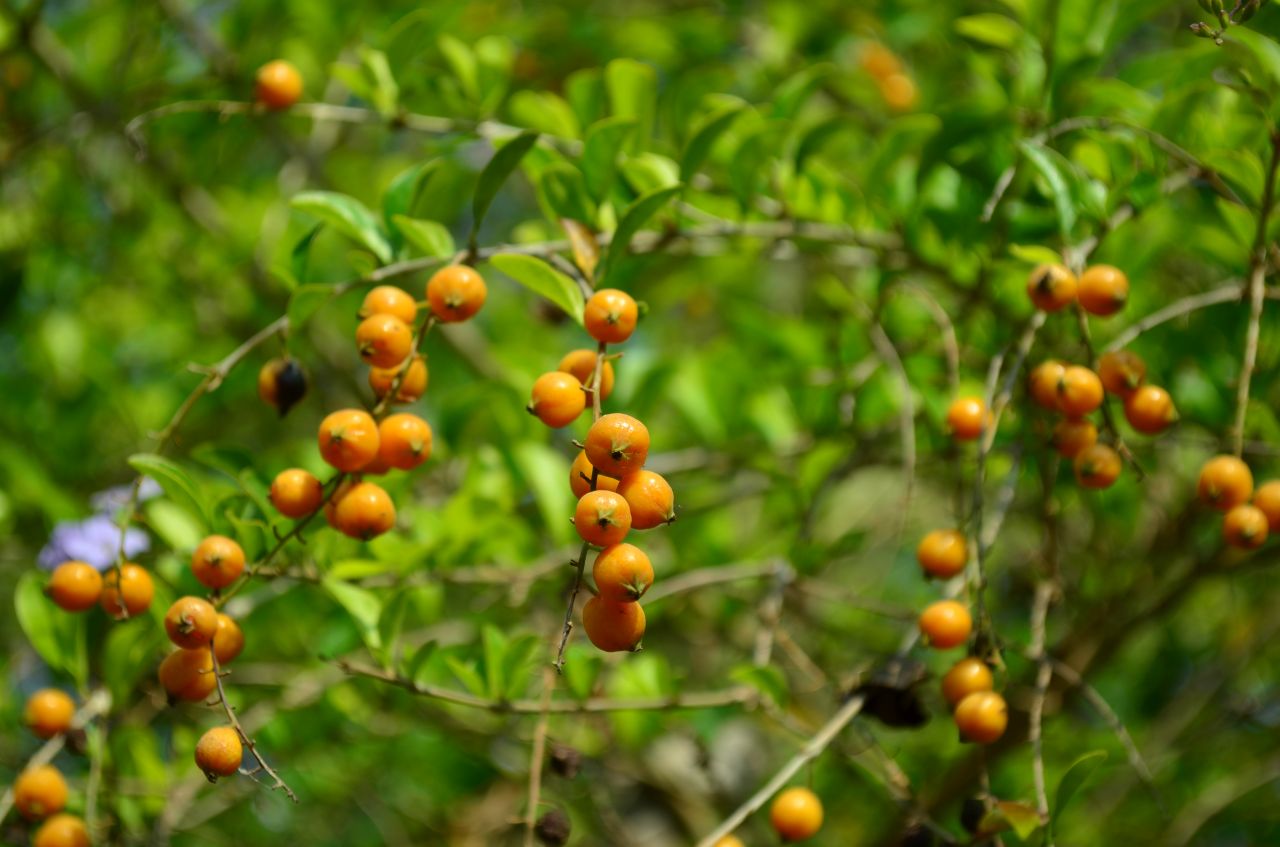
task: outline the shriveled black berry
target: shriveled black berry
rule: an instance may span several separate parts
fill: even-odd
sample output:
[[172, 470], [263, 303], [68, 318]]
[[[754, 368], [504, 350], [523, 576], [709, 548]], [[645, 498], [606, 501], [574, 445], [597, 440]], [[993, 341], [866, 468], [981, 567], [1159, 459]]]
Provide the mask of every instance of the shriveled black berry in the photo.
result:
[[553, 809], [540, 817], [535, 825], [535, 833], [542, 843], [559, 847], [567, 843], [571, 830], [570, 820], [564, 812], [558, 809]]

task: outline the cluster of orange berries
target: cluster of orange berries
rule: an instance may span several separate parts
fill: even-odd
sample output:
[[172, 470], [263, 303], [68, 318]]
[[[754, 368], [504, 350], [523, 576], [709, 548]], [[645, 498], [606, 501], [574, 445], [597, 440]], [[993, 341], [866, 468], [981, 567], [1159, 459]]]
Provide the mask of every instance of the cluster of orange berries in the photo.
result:
[[118, 619], [137, 616], [149, 608], [154, 597], [154, 586], [151, 576], [145, 569], [134, 563], [124, 563], [108, 571], [105, 577], [93, 566], [81, 561], [66, 561], [55, 568], [45, 589], [46, 595], [63, 610], [71, 612], [83, 612], [98, 604], [112, 617]]
[[[570, 471], [570, 489], [579, 498], [572, 521], [584, 545], [600, 548], [591, 570], [597, 593], [583, 606], [583, 627], [594, 646], [608, 652], [637, 650], [645, 632], [645, 615], [638, 601], [653, 583], [654, 571], [649, 557], [638, 547], [624, 541], [631, 529], [649, 529], [668, 524], [675, 516], [673, 489], [661, 475], [644, 469], [650, 444], [649, 430], [641, 421], [623, 413], [602, 414], [593, 422]], [[638, 318], [638, 306], [631, 296], [617, 289], [601, 289], [589, 298], [584, 307], [584, 327], [599, 344], [597, 352], [586, 349], [572, 351], [561, 360], [557, 370], [543, 374], [534, 382], [527, 410], [553, 429], [569, 425], [586, 410], [589, 396], [594, 410], [611, 394], [616, 376], [607, 355], [607, 345], [625, 342], [633, 334]]]
[[898, 56], [891, 50], [882, 44], [871, 42], [863, 47], [860, 58], [860, 65], [874, 80], [882, 97], [888, 106], [897, 111], [904, 111], [913, 107], [917, 100], [917, 88], [913, 80], [906, 72]]
[[[19, 775], [12, 788], [14, 806], [25, 819], [44, 821], [33, 835], [33, 847], [88, 847], [90, 839], [85, 823], [78, 817], [63, 812], [69, 793], [67, 781], [54, 765], [44, 764], [27, 768]], [[59, 689], [42, 689], [29, 696], [24, 709], [24, 722], [35, 735], [42, 739], [50, 739], [72, 731], [76, 707], [71, 697]]]
[[1224, 540], [1231, 546], [1247, 550], [1256, 549], [1264, 544], [1271, 533], [1280, 532], [1280, 480], [1269, 481], [1254, 489], [1253, 475], [1246, 463], [1236, 456], [1220, 455], [1209, 459], [1202, 468], [1198, 479], [1197, 492], [1202, 502], [1224, 513], [1222, 529]]

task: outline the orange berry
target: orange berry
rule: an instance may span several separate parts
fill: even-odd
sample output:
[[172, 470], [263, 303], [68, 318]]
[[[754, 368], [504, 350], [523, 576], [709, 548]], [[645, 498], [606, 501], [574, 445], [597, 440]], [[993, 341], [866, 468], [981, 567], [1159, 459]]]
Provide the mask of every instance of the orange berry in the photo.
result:
[[421, 418], [412, 414], [402, 413], [389, 416], [383, 420], [379, 426], [379, 446], [378, 459], [390, 467], [405, 470], [413, 469], [424, 462], [430, 457], [432, 446], [432, 430], [428, 423]]
[[1110, 265], [1095, 265], [1087, 269], [1079, 279], [1077, 296], [1081, 305], [1086, 311], [1101, 316], [1108, 316], [1120, 310], [1128, 300], [1129, 284], [1128, 279], [1124, 272]]
[[208, 602], [198, 597], [188, 596], [179, 599], [173, 603], [165, 616], [164, 623], [166, 631], [171, 641], [178, 647], [186, 649], [193, 649], [210, 645], [217, 629], [217, 610]]
[[169, 654], [160, 664], [158, 674], [159, 680], [162, 686], [170, 696], [171, 701], [182, 700], [193, 702], [205, 700], [215, 690], [217, 683], [213, 670], [213, 657], [208, 647], [197, 649], [179, 649]]
[[245, 642], [243, 632], [234, 619], [224, 613], [218, 613], [216, 630], [213, 640], [213, 648], [214, 654], [220, 666], [231, 662], [241, 654]]
[[379, 314], [387, 314], [395, 316], [408, 325], [413, 325], [417, 316], [417, 305], [412, 296], [399, 287], [388, 285], [381, 285], [369, 290], [357, 315], [363, 319]]
[[1106, 390], [1111, 393], [1121, 397], [1127, 397], [1144, 382], [1146, 374], [1146, 364], [1139, 355], [1127, 350], [1105, 352], [1099, 359], [1098, 374]]
[[916, 550], [917, 560], [927, 576], [942, 579], [948, 579], [957, 575], [963, 571], [968, 561], [967, 539], [960, 531], [952, 529], [940, 529], [929, 532], [919, 543]]
[[592, 425], [588, 432], [584, 448], [588, 461], [602, 472], [618, 479], [642, 468], [647, 458], [650, 442], [649, 432], [643, 423], [631, 416], [620, 413], [612, 413], [603, 416]]
[[240, 766], [243, 755], [243, 750], [240, 734], [231, 726], [221, 726], [209, 729], [202, 736], [196, 745], [194, 758], [197, 765], [210, 781], [214, 782], [219, 777], [229, 776], [236, 773]]
[[583, 627], [591, 643], [603, 652], [634, 652], [639, 648], [645, 629], [645, 615], [639, 603], [610, 601], [598, 596], [593, 596], [584, 605], [582, 615]]
[[1269, 530], [1273, 532], [1280, 532], [1280, 480], [1274, 480], [1265, 483], [1257, 488], [1253, 495], [1253, 504], [1265, 514], [1268, 520]]
[[393, 502], [384, 489], [372, 482], [359, 482], [352, 486], [337, 502], [334, 515], [337, 530], [350, 537], [367, 541], [390, 530], [395, 524], [396, 512]]
[[1008, 712], [1006, 702], [1001, 695], [992, 691], [979, 691], [970, 694], [957, 704], [954, 714], [954, 720], [961, 735], [965, 740], [981, 744], [991, 744], [998, 740], [1005, 732], [1008, 722]]
[[24, 723], [37, 736], [44, 739], [51, 738], [70, 729], [75, 712], [75, 704], [71, 697], [63, 691], [51, 688], [38, 690], [28, 698], [24, 710]]
[[255, 77], [255, 100], [273, 110], [287, 109], [298, 101], [302, 93], [302, 77], [294, 65], [284, 60], [274, 60], [260, 67]]
[[[557, 370], [571, 374], [576, 377], [583, 386], [589, 386], [594, 377], [597, 355], [597, 351], [584, 348], [572, 351], [564, 356], [558, 365]], [[613, 389], [615, 378], [612, 363], [606, 360], [602, 365], [601, 376], [601, 401], [607, 400]]]
[[484, 280], [478, 272], [464, 265], [453, 265], [441, 269], [432, 276], [427, 284], [426, 295], [433, 313], [440, 322], [458, 322], [467, 320], [476, 314], [486, 302], [487, 290]]
[[1084, 488], [1103, 489], [1113, 484], [1119, 476], [1122, 468], [1121, 458], [1114, 449], [1104, 444], [1095, 444], [1082, 450], [1074, 459], [1073, 468], [1077, 480]]
[[972, 395], [955, 399], [948, 409], [946, 422], [949, 431], [955, 439], [964, 441], [976, 439], [981, 435], [984, 429], [991, 421], [991, 416], [981, 398]]
[[16, 780], [13, 787], [13, 803], [22, 816], [30, 820], [40, 819], [60, 812], [67, 802], [68, 788], [65, 780], [57, 768], [47, 764], [29, 768], [21, 773]]
[[1126, 418], [1132, 427], [1139, 432], [1146, 434], [1158, 434], [1178, 420], [1178, 415], [1171, 398], [1167, 391], [1162, 388], [1151, 385], [1143, 385], [1134, 391], [1125, 399], [1124, 408]]
[[[420, 398], [425, 392], [428, 382], [428, 371], [424, 356], [416, 355], [412, 359], [401, 380], [395, 396], [395, 403], [410, 403]], [[401, 370], [403, 363], [389, 368], [371, 368], [368, 377], [370, 387], [378, 398], [384, 397], [390, 390]]]
[[286, 357], [269, 360], [258, 373], [258, 393], [263, 402], [277, 409], [281, 418], [298, 402], [305, 396], [307, 389], [307, 375], [297, 360]]
[[1269, 532], [1269, 523], [1267, 515], [1255, 505], [1241, 504], [1231, 508], [1223, 517], [1223, 535], [1228, 544], [1238, 548], [1250, 550], [1256, 549], [1266, 542]]
[[1220, 455], [1211, 459], [1202, 467], [1198, 481], [1197, 491], [1200, 499], [1208, 505], [1221, 511], [1227, 511], [1236, 506], [1249, 501], [1253, 491], [1253, 479], [1251, 471], [1241, 459], [1228, 455]]
[[579, 536], [585, 541], [596, 546], [605, 547], [618, 544], [625, 538], [632, 525], [632, 515], [627, 501], [618, 492], [604, 491], [590, 491], [581, 497], [575, 509], [574, 523]]
[[912, 78], [906, 74], [898, 73], [886, 77], [878, 82], [880, 92], [887, 105], [895, 111], [905, 111], [911, 109], [917, 102], [918, 94], [916, 85]]
[[1057, 312], [1075, 300], [1077, 288], [1077, 279], [1066, 267], [1056, 264], [1045, 264], [1035, 268], [1028, 277], [1027, 294], [1037, 308], [1047, 312]]
[[1061, 457], [1068, 459], [1073, 459], [1083, 451], [1096, 443], [1098, 434], [1096, 426], [1089, 420], [1066, 418], [1059, 421], [1054, 427], [1051, 438], [1051, 444]]
[[1058, 384], [1058, 403], [1060, 411], [1071, 417], [1080, 417], [1098, 409], [1104, 400], [1104, 390], [1100, 379], [1093, 371], [1086, 367], [1075, 365], [1065, 367]]
[[860, 66], [872, 76], [878, 79], [882, 79], [901, 72], [902, 68], [901, 62], [893, 51], [881, 44], [874, 42], [869, 42], [863, 46], [859, 59]]
[[663, 525], [675, 521], [674, 494], [672, 488], [663, 476], [651, 471], [641, 470], [624, 477], [617, 482], [617, 492], [626, 499], [631, 511], [632, 528], [643, 530]]
[[413, 350], [413, 332], [409, 325], [399, 318], [389, 314], [374, 314], [364, 320], [357, 326], [356, 341], [360, 356], [367, 363], [374, 367], [387, 368], [397, 366], [410, 356]]
[[85, 824], [81, 819], [71, 814], [59, 813], [45, 820], [32, 836], [32, 847], [90, 847], [91, 841]]
[[192, 571], [199, 582], [212, 589], [224, 588], [235, 582], [245, 568], [245, 554], [239, 544], [230, 538], [219, 535], [211, 535], [202, 540], [193, 553], [191, 561]]
[[972, 618], [965, 606], [955, 600], [942, 600], [931, 604], [923, 610], [919, 618], [919, 628], [931, 647], [946, 649], [962, 645], [967, 641], [972, 629]]
[[584, 325], [589, 335], [597, 341], [607, 343], [624, 343], [634, 331], [638, 318], [638, 308], [634, 299], [624, 292], [616, 289], [603, 289], [596, 292], [587, 300], [584, 310]]
[[986, 663], [974, 657], [969, 657], [961, 660], [951, 667], [943, 677], [941, 685], [943, 696], [953, 708], [970, 694], [992, 690], [994, 683], [993, 673]]
[[55, 604], [66, 611], [75, 612], [86, 611], [98, 602], [103, 590], [103, 578], [99, 571], [87, 563], [80, 561], [67, 561], [57, 566], [53, 572], [45, 592]]
[[[574, 496], [580, 498], [591, 490], [591, 481], [594, 469], [583, 450], [579, 452], [570, 469], [570, 486]], [[598, 473], [595, 478], [597, 490], [616, 491], [619, 485], [619, 480]], [[633, 511], [633, 522], [635, 516]]]
[[1058, 407], [1058, 385], [1065, 370], [1065, 364], [1055, 360], [1049, 360], [1042, 363], [1030, 372], [1028, 385], [1030, 393], [1034, 401], [1043, 408], [1056, 411]]
[[324, 460], [339, 471], [348, 472], [357, 471], [374, 459], [379, 449], [378, 427], [373, 418], [362, 410], [347, 409], [331, 413], [323, 419], [319, 428], [318, 440], [320, 453]]
[[100, 600], [101, 607], [110, 615], [118, 619], [125, 617], [135, 617], [149, 609], [154, 596], [154, 585], [150, 574], [144, 569], [134, 563], [125, 563], [116, 571], [109, 570], [104, 579], [104, 585]]
[[276, 476], [271, 485], [269, 496], [272, 503], [282, 515], [291, 518], [299, 518], [309, 515], [319, 508], [323, 500], [323, 487], [319, 479], [306, 470], [294, 468], [283, 471]]
[[586, 395], [579, 380], [573, 375], [560, 371], [553, 371], [542, 374], [534, 383], [531, 393], [531, 400], [526, 409], [545, 424], [553, 428], [561, 428], [573, 422], [586, 408]]
[[731, 835], [727, 835], [718, 840], [714, 846], [715, 847], [745, 847], [742, 841], [735, 836]]
[[592, 575], [600, 595], [605, 600], [620, 603], [635, 602], [645, 593], [654, 581], [654, 572], [649, 557], [635, 545], [620, 543], [606, 548], [599, 553], [593, 566]]
[[808, 788], [800, 787], [791, 787], [779, 793], [772, 803], [770, 810], [770, 821], [775, 831], [784, 842], [799, 841], [813, 837], [821, 828], [823, 821], [823, 806], [817, 795]]

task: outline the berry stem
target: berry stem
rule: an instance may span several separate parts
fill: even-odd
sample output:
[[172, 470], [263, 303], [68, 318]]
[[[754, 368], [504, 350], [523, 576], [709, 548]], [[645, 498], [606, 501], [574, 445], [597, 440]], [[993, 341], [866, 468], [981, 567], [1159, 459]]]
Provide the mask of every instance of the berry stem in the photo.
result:
[[292, 790], [259, 752], [254, 741], [242, 727], [233, 709], [227, 701], [222, 678], [223, 676], [216, 654], [211, 645], [209, 649], [213, 667], [211, 672], [214, 676], [219, 703], [227, 717], [228, 721], [240, 737], [243, 744], [253, 755], [258, 764], [254, 769], [247, 771], [241, 769], [241, 773], [252, 778], [257, 771], [262, 770], [274, 780], [270, 788], [282, 790], [296, 805], [298, 798]]

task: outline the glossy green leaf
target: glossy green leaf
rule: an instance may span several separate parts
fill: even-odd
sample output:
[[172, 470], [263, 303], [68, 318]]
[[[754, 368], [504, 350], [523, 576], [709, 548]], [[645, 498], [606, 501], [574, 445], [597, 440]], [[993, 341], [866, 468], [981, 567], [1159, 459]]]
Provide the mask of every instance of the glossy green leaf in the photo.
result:
[[1069, 239], [1077, 218], [1076, 208], [1067, 177], [1047, 149], [1027, 141], [1020, 141], [1018, 145], [1027, 160], [1045, 180], [1049, 187], [1058, 218], [1060, 231], [1065, 239]]
[[710, 155], [716, 143], [732, 126], [743, 110], [743, 106], [730, 106], [713, 114], [703, 122], [685, 147], [680, 162], [679, 179], [686, 183], [699, 171]]
[[193, 519], [199, 522], [202, 531], [207, 531], [211, 523], [211, 518], [206, 509], [203, 495], [197, 482], [182, 466], [175, 461], [156, 454], [135, 454], [128, 459], [128, 464], [136, 471], [155, 480], [174, 503], [188, 511]]
[[616, 175], [618, 155], [638, 125], [632, 117], [611, 117], [594, 123], [586, 131], [581, 164], [587, 190], [597, 200], [602, 200], [611, 188]]
[[493, 255], [489, 261], [497, 269], [526, 287], [556, 304], [567, 314], [581, 324], [585, 299], [580, 287], [574, 280], [537, 257], [514, 253]]
[[611, 112], [614, 116], [635, 119], [636, 131], [627, 144], [627, 150], [638, 150], [648, 143], [652, 130], [656, 105], [656, 75], [652, 67], [633, 59], [619, 58], [612, 61], [605, 67], [604, 78]]
[[384, 265], [392, 260], [392, 249], [371, 211], [362, 203], [349, 195], [328, 191], [306, 191], [294, 196], [290, 202], [293, 208], [311, 215], [332, 227], [342, 234], [368, 250]]
[[383, 197], [383, 221], [388, 230], [394, 232], [394, 217], [399, 216], [412, 217], [419, 199], [428, 183], [441, 166], [441, 160], [432, 159], [401, 171], [390, 183]]
[[85, 615], [66, 613], [43, 594], [46, 576], [34, 570], [28, 570], [19, 577], [14, 594], [14, 607], [18, 623], [27, 640], [44, 661], [53, 668], [68, 674], [82, 686], [87, 680], [88, 669], [85, 636]]
[[1108, 754], [1103, 750], [1096, 750], [1084, 754], [1075, 759], [1060, 778], [1049, 824], [1049, 836], [1055, 839], [1059, 821], [1066, 807], [1102, 763], [1106, 761]]
[[333, 286], [312, 284], [299, 287], [291, 294], [286, 313], [289, 321], [289, 329], [298, 332], [317, 311], [335, 297]]
[[394, 226], [403, 236], [406, 241], [427, 257], [447, 258], [457, 253], [452, 235], [446, 227], [435, 221], [411, 218], [398, 214], [394, 219]]
[[1022, 28], [1014, 19], [997, 13], [982, 13], [955, 19], [954, 28], [957, 34], [983, 44], [1004, 49], [1009, 49], [1015, 46], [1025, 34]]
[[480, 90], [478, 65], [476, 57], [470, 47], [452, 35], [442, 34], [438, 40], [438, 46], [450, 69], [468, 98], [474, 102], [479, 101], [481, 94]]
[[680, 192], [679, 185], [654, 190], [642, 196], [632, 203], [624, 212], [605, 252], [598, 275], [598, 287], [605, 287], [611, 272], [622, 256], [626, 255], [632, 239], [636, 233], [674, 197]]
[[378, 625], [382, 610], [382, 600], [373, 591], [327, 576], [321, 583], [324, 590], [346, 610], [356, 624], [362, 638], [369, 649], [376, 653], [382, 648], [382, 640]]
[[518, 135], [498, 148], [493, 156], [480, 173], [472, 203], [473, 221], [470, 240], [474, 244], [480, 227], [496, 195], [511, 174], [518, 166], [521, 160], [537, 141], [539, 135], [535, 132], [527, 131]]

